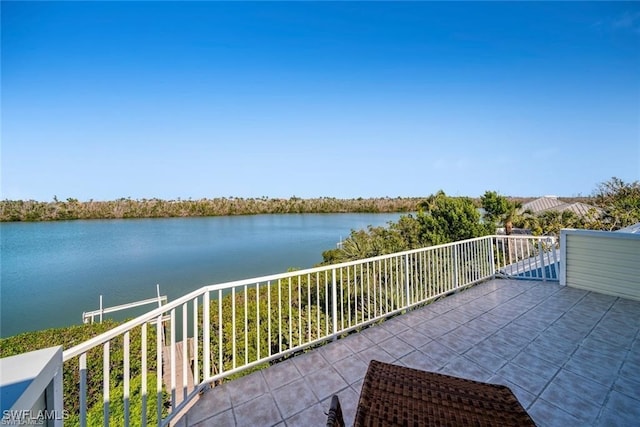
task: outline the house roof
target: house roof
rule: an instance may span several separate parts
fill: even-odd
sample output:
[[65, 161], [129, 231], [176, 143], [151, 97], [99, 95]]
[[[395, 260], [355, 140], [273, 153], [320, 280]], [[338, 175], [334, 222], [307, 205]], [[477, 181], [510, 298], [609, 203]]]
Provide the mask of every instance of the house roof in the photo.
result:
[[580, 216], [586, 216], [591, 209], [595, 209], [599, 214], [603, 213], [601, 209], [594, 206], [579, 202], [567, 203], [560, 201], [556, 196], [545, 196], [524, 204], [523, 203], [522, 210], [524, 211], [529, 210], [535, 214], [547, 211], [556, 211], [561, 212], [566, 211], [570, 211]]
[[580, 216], [586, 216], [591, 209], [595, 209], [598, 213], [602, 213], [601, 209], [594, 206], [579, 202], [573, 202], [575, 203], [568, 204], [566, 203], [553, 208], [546, 209], [546, 211], [552, 210], [561, 211], [559, 212], [567, 211], [571, 211], [576, 214]]
[[523, 211], [529, 210], [535, 213], [539, 212], [567, 204], [561, 201], [555, 196], [545, 196], [523, 204], [522, 207]]

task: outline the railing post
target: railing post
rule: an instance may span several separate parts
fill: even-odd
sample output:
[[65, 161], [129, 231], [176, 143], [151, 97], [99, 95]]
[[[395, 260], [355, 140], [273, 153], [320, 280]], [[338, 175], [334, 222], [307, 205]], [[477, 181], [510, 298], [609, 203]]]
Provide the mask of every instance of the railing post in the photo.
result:
[[108, 340], [103, 346], [103, 426], [109, 426], [109, 419], [110, 411], [109, 407], [110, 403], [110, 343]]
[[459, 247], [456, 243], [454, 247], [453, 245], [453, 252], [454, 274], [454, 288], [458, 290], [459, 284], [459, 278], [458, 255], [458, 251]]
[[79, 404], [80, 408], [80, 423], [81, 427], [85, 427], [87, 424], [87, 386], [86, 382], [87, 378], [87, 364], [86, 359], [87, 355], [86, 353], [82, 353], [79, 358], [80, 388]]
[[148, 398], [147, 389], [147, 323], [145, 322], [141, 327], [141, 376], [142, 380], [141, 385], [141, 425], [147, 425], [147, 402]]
[[333, 340], [337, 339], [338, 324], [337, 313], [337, 288], [336, 271], [334, 268], [332, 271], [332, 304], [333, 326]]
[[[223, 354], [224, 347], [223, 344], [224, 332], [222, 327], [223, 323], [223, 297], [222, 290], [219, 288], [217, 297], [218, 305], [218, 343], [218, 360], [217, 369], [215, 364], [212, 372], [216, 372], [220, 373], [224, 371]], [[206, 344], [210, 348], [210, 342]], [[210, 357], [214, 357], [211, 354]], [[209, 325], [209, 320], [207, 322]]]
[[544, 255], [542, 243], [541, 239], [538, 239], [538, 247], [540, 260], [541, 270], [543, 281], [547, 282], [546, 281], [547, 279], [546, 274], [546, 270], [544, 260]]
[[492, 278], [496, 278], [496, 264], [495, 247], [497, 243], [497, 239], [495, 239], [495, 236], [491, 236], [488, 240], [490, 249], [489, 254], [490, 259], [489, 260], [491, 268], [491, 274]]
[[198, 298], [193, 299], [193, 356], [193, 364], [194, 384], [199, 384], [199, 372], [198, 349], [198, 339], [199, 335], [198, 330]]
[[171, 410], [173, 411], [177, 404], [177, 395], [176, 391], [177, 381], [177, 375], [176, 368], [177, 370], [176, 357], [176, 323], [175, 308], [170, 311], [170, 347], [169, 351], [170, 355], [169, 367], [170, 371], [170, 378]]
[[156, 410], [157, 424], [160, 425], [162, 420], [162, 388], [163, 384], [162, 371], [162, 362], [163, 340], [164, 342], [163, 333], [162, 314], [160, 314], [156, 320]]
[[231, 354], [232, 364], [232, 369], [236, 369], [236, 289], [234, 285], [231, 290], [231, 301], [232, 315], [231, 319], [232, 331], [232, 336], [231, 340], [232, 348]]
[[558, 241], [558, 248], [556, 248], [556, 242], [554, 238], [551, 238], [550, 244], [552, 249], [551, 251], [553, 255], [554, 274], [552, 278], [552, 279], [555, 278], [555, 280], [560, 281], [560, 261], [558, 258], [559, 254], [558, 252], [560, 249], [559, 244], [560, 246], [560, 241]]
[[182, 383], [183, 391], [183, 401], [187, 399], [187, 395], [188, 393], [187, 388], [188, 374], [187, 361], [194, 356], [190, 354], [190, 350], [188, 344], [189, 339], [188, 334], [188, 304], [184, 302], [182, 310], [182, 338], [183, 362], [182, 371], [183, 385]]
[[[203, 296], [203, 362], [203, 380], [210, 377], [211, 373], [210, 342], [210, 295], [208, 289]], [[221, 348], [222, 344], [220, 341], [219, 345]], [[221, 325], [218, 326], [221, 328]]]
[[124, 333], [123, 342], [123, 351], [124, 353], [123, 358], [124, 380], [123, 388], [124, 410], [124, 423], [125, 427], [128, 427], [130, 423], [130, 359], [129, 361], [130, 353], [130, 332], [128, 331]]
[[410, 278], [409, 259], [409, 254], [405, 255], [405, 284], [406, 302], [405, 307], [409, 307], [410, 305]]

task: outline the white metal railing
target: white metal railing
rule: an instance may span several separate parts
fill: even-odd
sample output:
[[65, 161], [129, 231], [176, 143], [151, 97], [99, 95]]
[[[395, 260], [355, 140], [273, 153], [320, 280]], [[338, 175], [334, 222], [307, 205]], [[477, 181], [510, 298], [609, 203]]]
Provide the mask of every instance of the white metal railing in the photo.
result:
[[530, 280], [559, 281], [560, 255], [559, 240], [553, 237], [522, 236], [495, 236], [496, 264], [496, 276]]
[[168, 424], [200, 390], [218, 380], [253, 369], [307, 348], [338, 337], [343, 334], [492, 277], [500, 270], [502, 275], [517, 275], [518, 271], [506, 267], [534, 256], [545, 262], [546, 239], [494, 236], [463, 241], [339, 264], [207, 286], [149, 312], [64, 352], [65, 371], [79, 387], [65, 391], [65, 408], [74, 414], [73, 422], [82, 425], [126, 425]]

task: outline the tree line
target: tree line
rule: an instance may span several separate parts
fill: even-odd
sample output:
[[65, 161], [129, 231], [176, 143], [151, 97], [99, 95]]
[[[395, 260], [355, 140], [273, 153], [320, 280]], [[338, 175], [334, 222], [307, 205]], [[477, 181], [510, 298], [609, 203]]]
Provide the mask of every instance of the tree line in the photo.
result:
[[[327, 197], [305, 199], [294, 196], [288, 199], [276, 198], [242, 198], [236, 197], [190, 200], [140, 199], [122, 198], [111, 201], [80, 201], [74, 198], [60, 200], [55, 196], [51, 202], [28, 200], [0, 200], [0, 222], [24, 222], [91, 219], [165, 218], [172, 217], [197, 217], [243, 215], [300, 213], [400, 213], [417, 211], [424, 197], [368, 198], [342, 199]], [[576, 200], [589, 202], [590, 198], [561, 198], [568, 202]], [[509, 200], [526, 202], [533, 199], [518, 197]], [[471, 199], [476, 207], [482, 206], [479, 198]]]
[[17, 221], [44, 221], [90, 219], [155, 218], [178, 217], [196, 217], [267, 214], [308, 213], [386, 213], [415, 211], [420, 198], [408, 198], [398, 197], [341, 199], [328, 197], [305, 199], [294, 196], [288, 199], [278, 198], [241, 198], [235, 197], [192, 200], [133, 199], [129, 198], [122, 198], [112, 201], [98, 201], [90, 200], [85, 202], [72, 198], [58, 200], [56, 196], [51, 202], [28, 200], [8, 200], [0, 201], [0, 222]]

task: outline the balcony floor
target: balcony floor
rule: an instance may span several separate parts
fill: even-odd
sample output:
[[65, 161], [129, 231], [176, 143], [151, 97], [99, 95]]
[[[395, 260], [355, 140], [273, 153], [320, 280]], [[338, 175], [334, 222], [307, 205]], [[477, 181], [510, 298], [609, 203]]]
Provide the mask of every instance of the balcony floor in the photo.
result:
[[640, 415], [640, 302], [560, 286], [556, 283], [503, 280], [492, 280], [339, 340], [242, 378], [207, 390], [178, 422], [177, 426], [294, 426], [325, 425], [331, 395], [339, 395], [347, 426], [352, 424], [360, 390], [368, 363], [372, 359], [488, 382], [508, 385], [539, 426], [620, 426], [637, 425]]

